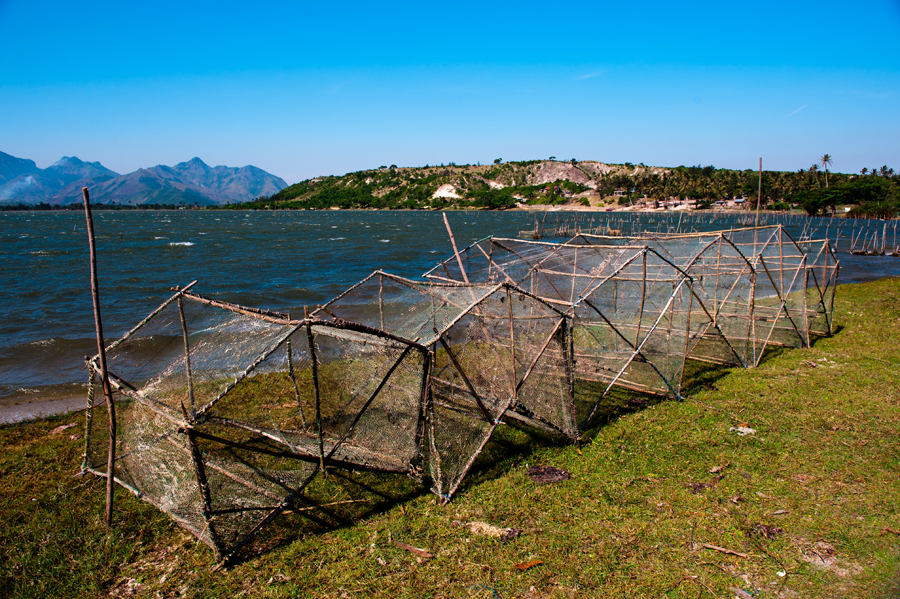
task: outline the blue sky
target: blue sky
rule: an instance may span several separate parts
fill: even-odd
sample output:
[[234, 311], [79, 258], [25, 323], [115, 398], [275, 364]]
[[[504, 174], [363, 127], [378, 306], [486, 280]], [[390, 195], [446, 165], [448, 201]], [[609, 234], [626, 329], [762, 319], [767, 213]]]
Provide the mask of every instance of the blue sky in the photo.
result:
[[0, 0], [0, 150], [48, 166], [65, 154], [99, 162], [121, 174], [157, 164], [172, 164], [198, 156], [211, 165], [256, 165], [292, 183], [307, 178], [393, 164], [404, 166], [558, 157], [667, 166], [706, 164], [730, 168], [756, 168], [760, 155], [765, 169], [806, 169], [826, 152], [834, 157], [833, 171], [852, 172], [884, 164], [900, 169], [900, 0], [845, 2], [505, 2], [400, 3], [346, 2], [149, 2]]

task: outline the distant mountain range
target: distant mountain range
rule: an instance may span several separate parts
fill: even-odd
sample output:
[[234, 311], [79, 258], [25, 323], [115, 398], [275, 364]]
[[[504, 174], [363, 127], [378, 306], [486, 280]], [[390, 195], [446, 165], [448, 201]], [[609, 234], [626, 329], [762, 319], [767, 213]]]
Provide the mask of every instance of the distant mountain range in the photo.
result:
[[32, 160], [18, 158], [0, 151], [0, 204], [33, 204], [44, 203], [63, 205], [82, 201], [82, 187], [88, 187], [92, 202], [98, 204], [140, 205], [145, 204], [210, 206], [243, 202], [272, 195], [288, 186], [284, 180], [252, 165], [238, 168], [222, 166], [210, 167], [198, 158], [170, 166], [161, 165], [121, 175], [104, 167], [98, 162], [85, 162], [75, 157], [65, 157], [45, 169], [39, 169]]

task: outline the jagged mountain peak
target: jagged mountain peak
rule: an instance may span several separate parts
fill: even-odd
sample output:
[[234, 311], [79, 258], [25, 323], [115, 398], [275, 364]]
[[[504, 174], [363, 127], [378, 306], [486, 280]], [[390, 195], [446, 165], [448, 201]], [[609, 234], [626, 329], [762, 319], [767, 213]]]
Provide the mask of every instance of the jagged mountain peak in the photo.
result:
[[79, 165], [86, 163], [75, 156], [64, 156], [50, 166], [58, 166]]
[[180, 172], [209, 173], [221, 168], [228, 168], [226, 167], [211, 167], [198, 157], [195, 157], [190, 160], [178, 163], [171, 167], [170, 167], [173, 171]]
[[36, 173], [40, 171], [33, 160], [19, 158], [0, 151], [0, 186], [18, 177]]
[[208, 166], [199, 156], [173, 166], [159, 165], [149, 168], [142, 168], [125, 175], [120, 175], [104, 167], [98, 162], [86, 162], [74, 156], [65, 156], [46, 169], [38, 169], [33, 161], [17, 158], [0, 152], [0, 203], [42, 203], [67, 204], [81, 201], [81, 187], [88, 187], [94, 203], [192, 205], [212, 205], [247, 201], [256, 197], [272, 195], [287, 186], [283, 180], [255, 167]]
[[42, 171], [45, 173], [55, 172], [70, 176], [74, 176], [93, 177], [99, 175], [113, 177], [119, 174], [105, 167], [99, 162], [86, 162], [74, 156], [64, 156], [59, 160]]

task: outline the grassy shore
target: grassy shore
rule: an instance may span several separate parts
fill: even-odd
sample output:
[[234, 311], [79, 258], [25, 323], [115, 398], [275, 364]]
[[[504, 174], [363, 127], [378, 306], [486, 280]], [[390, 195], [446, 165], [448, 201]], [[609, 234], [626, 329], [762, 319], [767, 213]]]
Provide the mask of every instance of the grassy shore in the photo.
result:
[[[74, 477], [81, 462], [83, 415], [76, 414], [0, 427], [0, 597], [143, 597], [629, 597], [896, 597], [900, 586], [900, 279], [840, 287], [837, 295], [835, 336], [817, 340], [811, 349], [774, 351], [757, 370], [704, 369], [694, 374], [686, 402], [649, 402], [623, 394], [579, 452], [576, 448], [503, 425], [451, 504], [442, 506], [408, 479], [387, 475], [335, 472], [313, 484], [312, 496], [322, 507], [286, 515], [259, 537], [239, 564], [226, 571], [213, 571], [213, 553], [157, 510], [119, 489], [114, 529], [103, 526], [103, 483], [92, 476]], [[526, 474], [530, 465], [552, 465], [571, 472], [571, 480], [538, 486]], [[476, 521], [521, 532], [509, 541], [483, 534]], [[757, 432], [740, 437], [737, 427], [752, 428]]]

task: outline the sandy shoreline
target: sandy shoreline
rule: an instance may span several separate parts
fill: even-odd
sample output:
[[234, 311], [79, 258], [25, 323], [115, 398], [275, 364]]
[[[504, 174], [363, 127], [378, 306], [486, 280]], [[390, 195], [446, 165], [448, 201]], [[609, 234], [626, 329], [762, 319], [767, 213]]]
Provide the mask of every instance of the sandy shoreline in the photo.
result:
[[0, 424], [7, 424], [75, 411], [85, 408], [87, 390], [86, 385], [80, 384], [58, 386], [44, 390], [36, 390], [32, 393], [26, 394], [17, 394], [7, 397], [0, 398]]

